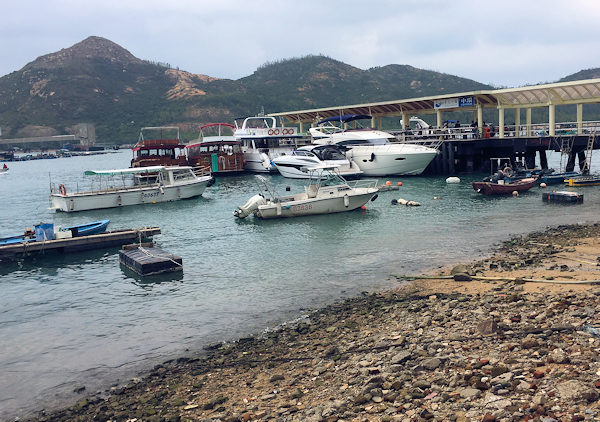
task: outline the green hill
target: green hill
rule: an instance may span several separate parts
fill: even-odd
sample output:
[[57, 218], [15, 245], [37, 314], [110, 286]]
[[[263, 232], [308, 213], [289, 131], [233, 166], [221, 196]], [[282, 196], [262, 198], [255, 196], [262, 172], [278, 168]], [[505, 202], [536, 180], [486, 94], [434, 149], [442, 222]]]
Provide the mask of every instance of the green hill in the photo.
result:
[[[31, 136], [41, 127], [57, 133], [68, 133], [72, 125], [79, 123], [95, 124], [98, 143], [134, 143], [142, 126], [179, 125], [186, 139], [196, 137], [199, 126], [211, 122], [232, 122], [235, 117], [254, 115], [261, 111], [274, 112], [399, 99], [491, 88], [476, 81], [404, 65], [390, 65], [363, 70], [324, 56], [313, 55], [265, 64], [248, 76], [235, 81], [191, 73], [136, 58], [129, 51], [102, 37], [90, 37], [70, 47], [38, 58], [17, 71], [0, 78], [0, 122], [3, 137]], [[580, 72], [586, 75], [599, 71], [594, 69]]]

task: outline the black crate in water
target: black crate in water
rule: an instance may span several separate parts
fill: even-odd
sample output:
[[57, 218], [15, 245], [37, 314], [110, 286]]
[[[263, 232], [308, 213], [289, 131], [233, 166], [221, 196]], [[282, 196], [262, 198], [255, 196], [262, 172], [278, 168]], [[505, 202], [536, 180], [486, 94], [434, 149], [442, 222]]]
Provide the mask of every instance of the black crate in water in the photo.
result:
[[583, 203], [584, 195], [575, 192], [567, 191], [554, 191], [550, 192], [546, 192], [542, 194], [542, 198], [544, 202], [561, 203]]
[[182, 261], [181, 257], [171, 254], [157, 247], [147, 244], [145, 245], [126, 245], [119, 253], [120, 263], [138, 274], [143, 276], [183, 270]]

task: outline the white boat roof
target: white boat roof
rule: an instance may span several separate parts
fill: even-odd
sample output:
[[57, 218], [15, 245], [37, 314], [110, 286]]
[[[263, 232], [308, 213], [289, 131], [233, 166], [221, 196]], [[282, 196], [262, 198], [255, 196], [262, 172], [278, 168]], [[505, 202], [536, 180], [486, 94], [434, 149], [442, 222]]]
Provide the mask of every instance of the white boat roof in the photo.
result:
[[144, 173], [157, 172], [165, 170], [183, 169], [183, 170], [193, 168], [189, 166], [172, 166], [168, 167], [162, 166], [149, 166], [147, 167], [121, 169], [97, 170], [89, 170], [85, 171], [84, 175], [89, 175], [108, 176], [120, 174], [133, 174]]

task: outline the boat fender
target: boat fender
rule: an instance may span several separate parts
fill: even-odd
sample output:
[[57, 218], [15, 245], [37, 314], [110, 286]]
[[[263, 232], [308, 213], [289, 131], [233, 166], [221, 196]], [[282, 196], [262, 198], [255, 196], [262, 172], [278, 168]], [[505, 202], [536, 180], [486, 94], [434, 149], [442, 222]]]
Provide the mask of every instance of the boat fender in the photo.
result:
[[376, 194], [369, 200], [373, 202], [374, 201], [378, 198], [378, 194]]
[[60, 194], [62, 195], [66, 195], [66, 188], [64, 184], [60, 184], [59, 189]]
[[160, 193], [164, 195], [164, 190], [162, 186], [159, 186], [159, 189]]
[[406, 205], [409, 206], [418, 206], [422, 205], [418, 202], [414, 201], [410, 200], [412, 201], [408, 201]]
[[391, 202], [392, 205], [396, 205], [398, 204], [398, 200], [394, 199], [392, 199]]
[[346, 193], [343, 198], [344, 206], [347, 207], [349, 206], [349, 197]]
[[513, 175], [513, 170], [510, 166], [506, 166], [502, 171], [505, 176], [508, 177], [512, 177]]

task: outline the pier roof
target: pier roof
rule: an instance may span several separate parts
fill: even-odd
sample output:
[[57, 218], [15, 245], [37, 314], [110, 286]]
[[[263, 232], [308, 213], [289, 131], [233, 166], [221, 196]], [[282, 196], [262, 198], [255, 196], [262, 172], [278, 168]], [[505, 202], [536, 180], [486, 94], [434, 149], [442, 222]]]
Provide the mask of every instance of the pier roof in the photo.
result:
[[551, 104], [558, 105], [593, 103], [600, 103], [600, 78], [593, 79], [492, 90], [483, 90], [390, 101], [328, 107], [268, 114], [279, 118], [286, 123], [314, 123], [325, 118], [336, 116], [342, 114], [368, 114], [374, 117], [397, 116], [404, 114], [433, 114], [439, 109], [446, 111], [463, 111], [472, 110], [478, 107], [487, 108], [531, 108], [547, 106]]

